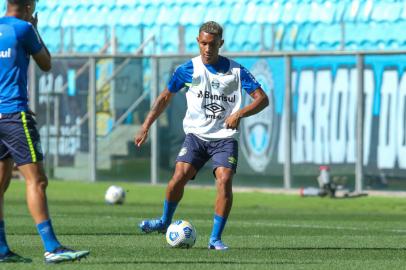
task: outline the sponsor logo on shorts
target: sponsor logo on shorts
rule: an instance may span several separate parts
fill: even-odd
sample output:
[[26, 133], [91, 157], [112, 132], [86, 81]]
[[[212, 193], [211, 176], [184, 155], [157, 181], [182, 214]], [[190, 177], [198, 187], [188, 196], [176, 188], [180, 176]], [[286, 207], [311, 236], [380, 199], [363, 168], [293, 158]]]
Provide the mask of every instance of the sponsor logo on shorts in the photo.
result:
[[234, 157], [228, 157], [228, 162], [231, 164], [236, 165], [237, 163], [237, 159]]
[[181, 148], [181, 149], [178, 155], [179, 156], [183, 156], [187, 153], [187, 149], [188, 148], [185, 147]]

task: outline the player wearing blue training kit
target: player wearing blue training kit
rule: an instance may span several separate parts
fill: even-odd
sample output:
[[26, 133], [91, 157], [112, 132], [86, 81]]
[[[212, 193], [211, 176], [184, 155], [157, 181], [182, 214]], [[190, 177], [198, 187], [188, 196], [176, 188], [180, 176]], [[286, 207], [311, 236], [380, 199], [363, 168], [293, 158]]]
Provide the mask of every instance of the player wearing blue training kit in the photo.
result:
[[4, 201], [4, 194], [10, 182], [14, 161], [27, 182], [27, 200], [28, 206], [44, 245], [46, 262], [53, 263], [76, 260], [88, 255], [89, 251], [76, 251], [62, 246], [56, 238], [49, 215], [45, 191], [48, 181], [43, 168], [43, 156], [41, 148], [40, 139], [33, 113], [28, 108], [27, 79], [28, 67], [31, 55], [42, 70], [49, 71], [51, 67], [51, 57], [46, 47], [42, 41], [37, 31], [37, 16], [33, 17], [36, 1], [32, 0], [7, 0], [7, 15], [0, 18], [0, 262], [25, 262], [29, 260], [22, 257], [11, 251], [6, 241], [3, 209]]
[[[135, 138], [135, 143], [139, 146], [146, 140], [149, 128], [170, 102], [171, 98], [181, 89], [186, 87], [187, 110], [183, 123], [186, 138], [176, 160], [175, 172], [167, 187], [162, 218], [155, 220], [143, 220], [138, 227], [145, 233], [156, 231], [164, 233], [171, 222], [177, 206], [183, 195], [184, 187], [189, 180], [194, 178], [198, 171], [211, 158], [213, 162], [213, 173], [216, 179], [217, 193], [213, 228], [209, 242], [209, 249], [224, 250], [228, 248], [222, 241], [221, 236], [232, 206], [232, 178], [236, 171], [238, 158], [238, 143], [235, 138], [240, 119], [258, 113], [268, 105], [268, 99], [260, 85], [246, 69], [234, 61], [219, 55], [219, 50], [223, 43], [221, 26], [215, 22], [207, 22], [200, 27], [197, 40], [200, 48], [200, 55], [177, 68], [166, 89], [160, 94], [145, 121], [140, 132]], [[251, 104], [241, 108], [243, 91], [249, 94], [253, 99]]]

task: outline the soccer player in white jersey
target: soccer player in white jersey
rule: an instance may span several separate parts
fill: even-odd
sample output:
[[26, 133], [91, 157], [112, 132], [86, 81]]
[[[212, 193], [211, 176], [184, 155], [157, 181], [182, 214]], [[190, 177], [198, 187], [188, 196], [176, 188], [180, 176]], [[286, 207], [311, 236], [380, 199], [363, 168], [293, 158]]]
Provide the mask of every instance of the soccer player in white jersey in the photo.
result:
[[[224, 250], [229, 248], [221, 241], [221, 236], [231, 209], [233, 197], [232, 190], [232, 180], [237, 168], [238, 154], [238, 143], [235, 138], [238, 132], [239, 123], [241, 119], [258, 113], [268, 105], [268, 98], [258, 82], [246, 69], [234, 61], [219, 55], [219, 50], [224, 42], [222, 35], [223, 29], [218, 23], [211, 21], [205, 23], [200, 27], [197, 39], [200, 51], [200, 55], [190, 60], [176, 69], [168, 85], [158, 97], [144, 122], [140, 131], [135, 137], [135, 143], [138, 147], [143, 144], [147, 138], [149, 129], [152, 124], [165, 109], [174, 95], [182, 88], [187, 87], [187, 111], [183, 123], [186, 138], [176, 160], [175, 171], [167, 186], [162, 218], [142, 221], [139, 226], [144, 233], [156, 232], [165, 233], [172, 220], [176, 208], [183, 195], [184, 187], [188, 181], [194, 178], [199, 170], [211, 158], [213, 162], [213, 173], [216, 179], [217, 195], [215, 205], [214, 223], [208, 247], [217, 250]], [[249, 105], [241, 108], [242, 95], [244, 91], [254, 99]]]

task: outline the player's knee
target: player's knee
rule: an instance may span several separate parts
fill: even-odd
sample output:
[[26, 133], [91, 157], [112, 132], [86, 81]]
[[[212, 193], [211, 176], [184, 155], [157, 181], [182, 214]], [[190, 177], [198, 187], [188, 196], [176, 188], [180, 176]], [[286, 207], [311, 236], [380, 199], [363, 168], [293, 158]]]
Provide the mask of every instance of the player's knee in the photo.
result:
[[46, 189], [48, 185], [48, 179], [46, 175], [39, 175], [30, 179], [26, 179], [28, 185], [32, 185], [37, 187], [38, 188], [42, 189]]
[[48, 184], [48, 180], [47, 176], [43, 175], [45, 176], [41, 176], [39, 181], [38, 184], [40, 188], [45, 190], [47, 188]]
[[190, 178], [186, 172], [182, 171], [175, 171], [175, 172], [172, 178], [175, 183], [180, 183], [187, 182], [189, 179]]
[[221, 186], [222, 187], [226, 187], [231, 186], [232, 181], [232, 177], [229, 176], [231, 175], [225, 174], [220, 174], [216, 176], [216, 178], [217, 184]]
[[216, 182], [217, 180], [217, 186], [218, 192], [219, 192], [225, 196], [231, 196], [232, 192], [232, 178], [230, 178], [225, 176], [223, 177], [217, 177]]

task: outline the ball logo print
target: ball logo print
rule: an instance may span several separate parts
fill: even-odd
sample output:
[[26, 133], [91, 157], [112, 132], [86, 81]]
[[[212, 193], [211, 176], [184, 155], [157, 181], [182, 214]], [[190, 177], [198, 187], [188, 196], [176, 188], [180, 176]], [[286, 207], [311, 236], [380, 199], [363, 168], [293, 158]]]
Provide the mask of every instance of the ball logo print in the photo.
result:
[[185, 227], [183, 230], [186, 238], [190, 238], [192, 234], [192, 229], [189, 227]]
[[172, 241], [174, 241], [179, 237], [179, 233], [177, 232], [171, 232], [169, 235], [169, 239]]
[[[250, 117], [243, 120], [241, 124], [241, 133], [240, 138], [242, 151], [250, 167], [256, 172], [264, 172], [267, 166], [271, 160], [276, 138], [278, 125], [277, 116], [274, 109], [275, 105], [273, 96], [274, 86], [272, 71], [265, 60], [260, 60], [252, 67], [252, 72], [266, 93], [269, 99], [269, 106], [254, 117]], [[247, 95], [243, 101], [244, 106], [248, 105], [251, 101]]]
[[191, 248], [195, 244], [197, 235], [194, 227], [190, 222], [183, 220], [178, 220], [174, 222], [168, 227], [166, 234], [166, 238], [167, 242], [171, 247], [178, 248]]

